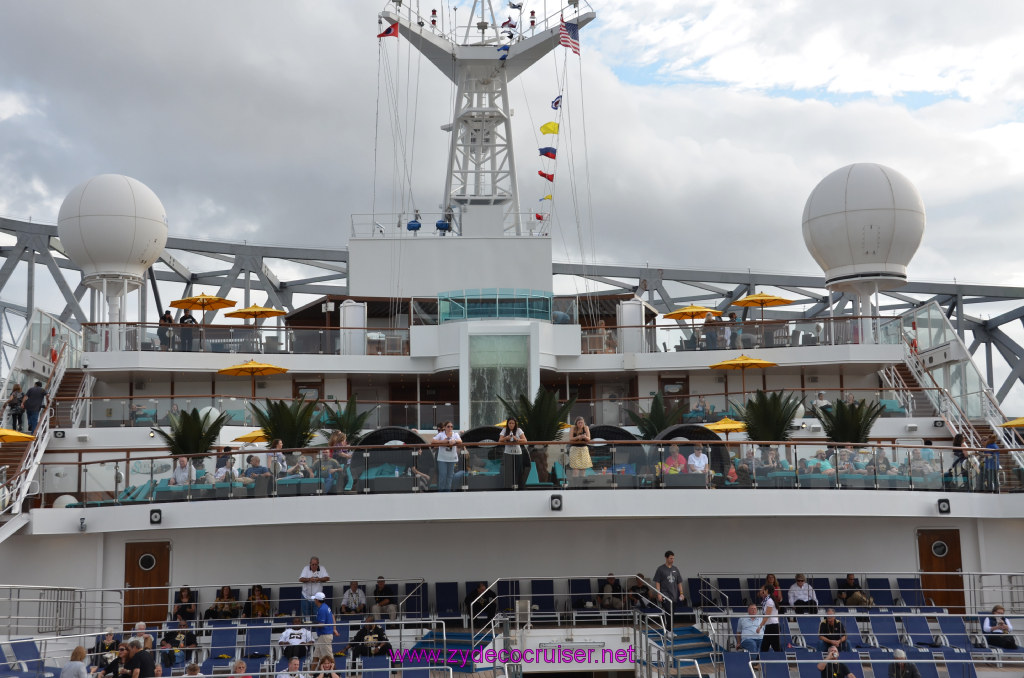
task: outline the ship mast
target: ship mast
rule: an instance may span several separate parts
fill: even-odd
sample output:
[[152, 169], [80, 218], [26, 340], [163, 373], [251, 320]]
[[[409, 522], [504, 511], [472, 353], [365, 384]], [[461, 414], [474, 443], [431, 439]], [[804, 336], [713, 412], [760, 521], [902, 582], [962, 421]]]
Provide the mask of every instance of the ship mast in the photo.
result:
[[[399, 24], [399, 37], [407, 40], [455, 84], [457, 92], [452, 121], [441, 128], [450, 133], [448, 163], [441, 207], [456, 233], [477, 236], [498, 236], [523, 233], [519, 201], [508, 98], [508, 84], [559, 44], [558, 14], [530, 29], [526, 36], [521, 25], [504, 35], [503, 15], [496, 15], [491, 0], [473, 0], [468, 23], [444, 31], [428, 18], [419, 16], [412, 8], [403, 8], [402, 0], [392, 0], [388, 9], [379, 15], [383, 22]], [[578, 4], [571, 4], [564, 13], [582, 26], [595, 18], [594, 12], [577, 13]]]

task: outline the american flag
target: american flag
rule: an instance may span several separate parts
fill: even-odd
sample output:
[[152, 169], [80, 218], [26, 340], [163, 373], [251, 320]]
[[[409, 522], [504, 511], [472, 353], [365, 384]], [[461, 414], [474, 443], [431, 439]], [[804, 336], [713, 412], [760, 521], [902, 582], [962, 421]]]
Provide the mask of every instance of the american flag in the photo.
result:
[[576, 55], [580, 55], [578, 24], [570, 22], [565, 22], [563, 17], [560, 21], [560, 45], [570, 48]]

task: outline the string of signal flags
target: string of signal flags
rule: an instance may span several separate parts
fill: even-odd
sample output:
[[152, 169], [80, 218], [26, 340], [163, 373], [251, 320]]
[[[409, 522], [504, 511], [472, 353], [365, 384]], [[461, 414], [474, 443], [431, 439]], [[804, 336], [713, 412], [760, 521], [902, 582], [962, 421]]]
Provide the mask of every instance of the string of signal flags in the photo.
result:
[[[569, 49], [578, 56], [580, 56], [579, 27], [576, 22], [566, 22], [563, 15], [560, 19], [559, 30], [559, 44]], [[501, 25], [502, 36], [511, 40], [515, 37], [515, 30], [518, 24], [510, 15]], [[378, 38], [399, 37], [399, 24], [396, 20], [376, 36]], [[544, 135], [558, 136], [559, 130], [559, 123], [552, 121], [541, 125], [540, 132]], [[553, 146], [545, 146], [538, 149], [540, 157], [555, 160], [557, 156], [557, 148]], [[497, 48], [499, 61], [503, 62], [508, 58], [511, 45], [505, 44]], [[549, 182], [554, 183], [554, 171], [546, 172], [540, 168], [538, 175]], [[562, 96], [560, 93], [551, 103], [551, 108], [555, 111], [559, 111], [562, 103]], [[523, 3], [509, 1], [508, 6], [522, 13]], [[550, 215], [539, 211], [534, 215], [538, 222], [545, 221]], [[535, 24], [535, 11], [530, 11], [530, 23], [531, 29]], [[552, 195], [549, 193], [540, 198], [540, 202], [552, 201]], [[436, 10], [432, 10], [431, 26], [436, 26]]]

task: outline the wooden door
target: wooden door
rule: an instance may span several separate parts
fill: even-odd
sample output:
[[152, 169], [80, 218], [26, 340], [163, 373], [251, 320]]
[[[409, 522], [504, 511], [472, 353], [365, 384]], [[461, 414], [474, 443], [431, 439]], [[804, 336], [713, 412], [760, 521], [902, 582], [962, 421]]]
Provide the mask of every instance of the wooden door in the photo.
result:
[[170, 566], [170, 541], [129, 543], [125, 544], [125, 586], [124, 619], [125, 629], [132, 629], [137, 622], [142, 621], [149, 625], [162, 623], [168, 619], [170, 600], [168, 591]]
[[965, 601], [963, 585], [961, 552], [959, 530], [955, 529], [929, 529], [917, 531], [917, 537], [922, 586], [926, 599], [933, 599], [936, 606], [948, 608], [950, 613], [965, 614]]

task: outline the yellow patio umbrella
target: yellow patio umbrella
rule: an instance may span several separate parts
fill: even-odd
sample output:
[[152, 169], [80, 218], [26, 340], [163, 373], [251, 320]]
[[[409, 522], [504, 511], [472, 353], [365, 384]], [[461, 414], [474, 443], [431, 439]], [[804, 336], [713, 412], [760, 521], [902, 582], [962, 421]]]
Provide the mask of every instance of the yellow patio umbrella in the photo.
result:
[[767, 306], [775, 306], [788, 305], [794, 301], [773, 295], [761, 293], [757, 293], [749, 295], [732, 303], [733, 306], [752, 307], [760, 307], [761, 311], [761, 325], [758, 330], [761, 335], [761, 342], [763, 345], [763, 336], [764, 308]]
[[690, 305], [672, 311], [663, 315], [665, 318], [674, 320], [683, 319], [688, 319], [703, 318], [709, 313], [715, 316], [719, 316], [723, 313], [717, 310], [697, 305]]
[[242, 309], [240, 309], [226, 313], [224, 317], [251, 319], [274, 317], [284, 315], [288, 312], [283, 310], [255, 305]]
[[778, 365], [770, 361], [754, 358], [744, 355], [740, 355], [739, 357], [723, 361], [709, 366], [710, 369], [737, 369], [741, 371], [744, 403], [746, 399], [745, 378], [745, 370], [752, 368], [764, 368]]
[[25, 442], [32, 441], [36, 437], [30, 434], [4, 428], [0, 428], [0, 443]]
[[1024, 427], [1024, 417], [1021, 417], [1011, 420], [999, 425], [1000, 427], [1009, 428], [1019, 428]]
[[212, 311], [236, 306], [237, 302], [217, 296], [213, 296], [202, 293], [202, 294], [170, 302], [170, 306], [175, 308], [191, 310]]
[[726, 417], [716, 422], [704, 425], [704, 427], [712, 431], [728, 433], [733, 432], [742, 432], [746, 430], [746, 425], [744, 422], [734, 420], [728, 417]]
[[261, 363], [254, 360], [249, 360], [247, 362], [218, 370], [218, 373], [231, 376], [250, 376], [252, 380], [252, 397], [255, 398], [255, 380], [257, 376], [264, 376], [285, 373], [289, 369], [265, 363]]
[[697, 305], [689, 305], [672, 311], [664, 315], [665, 318], [674, 320], [687, 319], [691, 320], [691, 330], [696, 341], [696, 330], [694, 321], [698, 318], [705, 318], [708, 312], [715, 316], [721, 316], [722, 312], [717, 310]]
[[716, 422], [704, 425], [704, 427], [715, 432], [725, 433], [727, 441], [730, 432], [742, 432], [746, 431], [746, 423], [734, 420], [728, 417], [724, 418]]
[[254, 443], [267, 441], [266, 435], [262, 429], [259, 429], [235, 438], [232, 442]]

